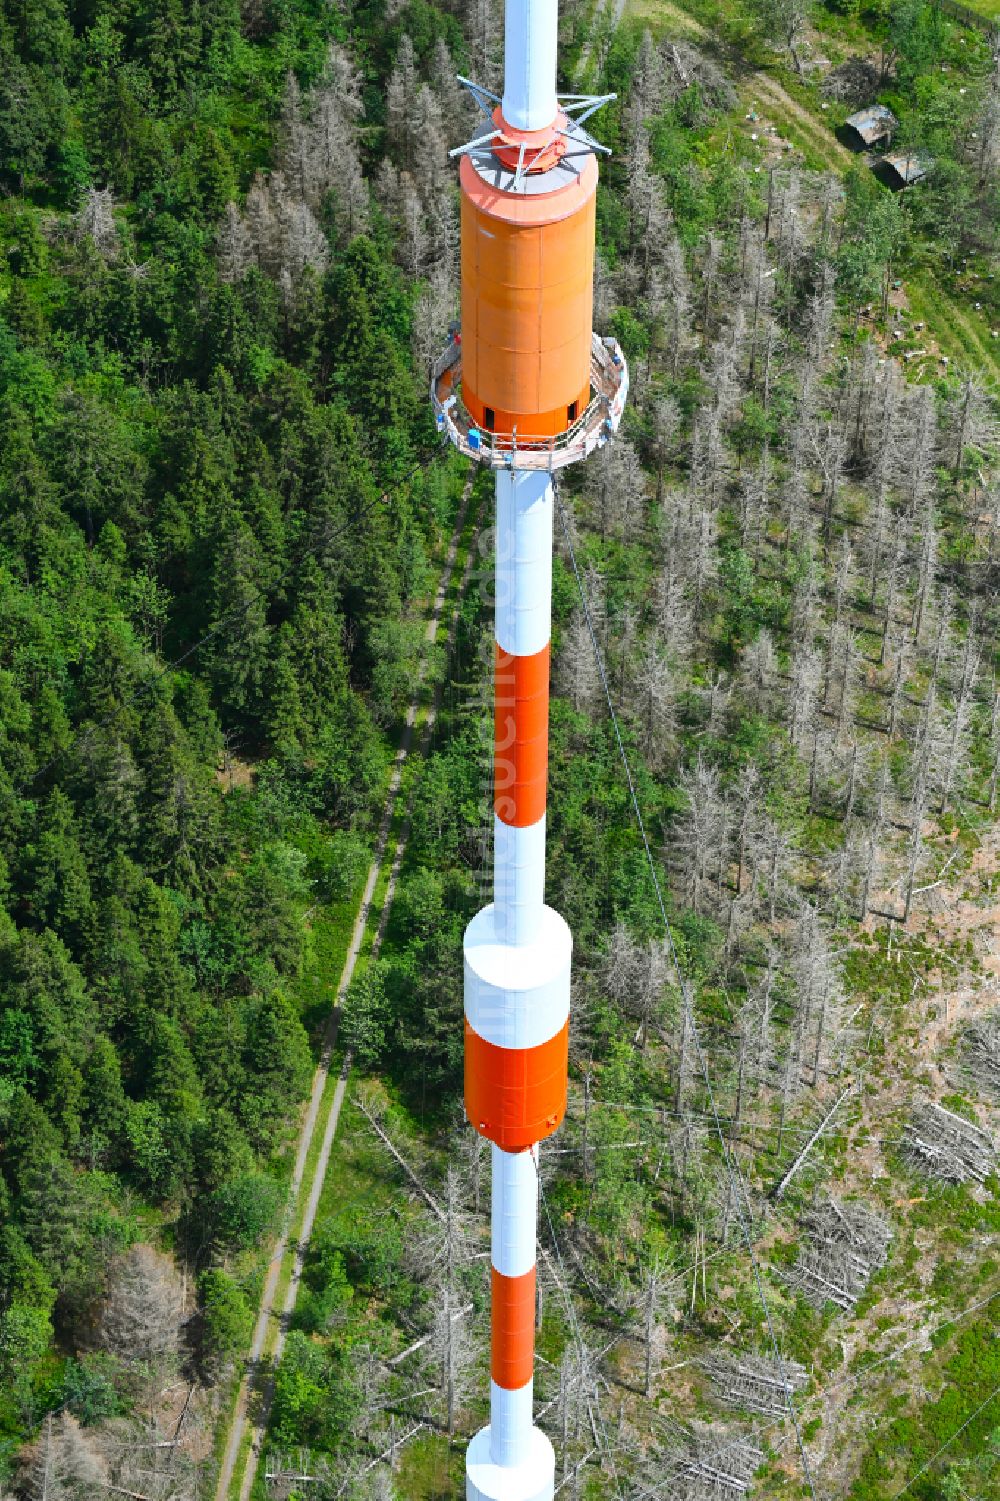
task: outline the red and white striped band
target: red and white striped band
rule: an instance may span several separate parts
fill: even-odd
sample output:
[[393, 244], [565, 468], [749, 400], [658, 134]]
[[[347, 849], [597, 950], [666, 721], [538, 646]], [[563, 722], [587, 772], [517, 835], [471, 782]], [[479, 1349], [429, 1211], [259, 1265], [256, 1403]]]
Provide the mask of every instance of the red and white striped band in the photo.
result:
[[491, 1422], [471, 1443], [467, 1462], [468, 1497], [489, 1499], [518, 1492], [519, 1501], [552, 1496], [552, 1448], [532, 1423], [535, 1300], [536, 1296], [537, 1144], [558, 1127], [566, 1108], [572, 938], [564, 920], [544, 903], [553, 496], [547, 475], [516, 472], [497, 476], [497, 565], [494, 752], [494, 901], [471, 920], [464, 937], [465, 1103], [470, 1124], [493, 1143]]

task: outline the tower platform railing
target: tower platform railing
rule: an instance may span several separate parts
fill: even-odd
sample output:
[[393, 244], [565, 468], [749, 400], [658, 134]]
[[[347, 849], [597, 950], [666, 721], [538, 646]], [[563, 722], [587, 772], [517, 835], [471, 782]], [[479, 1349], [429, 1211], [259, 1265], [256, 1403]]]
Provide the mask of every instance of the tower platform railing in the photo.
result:
[[614, 436], [620, 424], [628, 392], [629, 378], [626, 360], [616, 339], [593, 334], [590, 371], [593, 396], [581, 416], [563, 432], [554, 436], [515, 433], [511, 435], [494, 434], [476, 425], [461, 400], [462, 348], [460, 340], [454, 336], [431, 370], [431, 396], [438, 430], [465, 456], [492, 469], [556, 470], [584, 459]]

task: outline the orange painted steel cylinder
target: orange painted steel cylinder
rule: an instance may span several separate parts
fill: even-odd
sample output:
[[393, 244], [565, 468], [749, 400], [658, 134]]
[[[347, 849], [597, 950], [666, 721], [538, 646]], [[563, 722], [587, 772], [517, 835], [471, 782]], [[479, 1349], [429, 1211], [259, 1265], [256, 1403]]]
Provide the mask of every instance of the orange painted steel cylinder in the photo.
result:
[[578, 174], [552, 193], [509, 193], [484, 182], [467, 156], [461, 162], [462, 400], [475, 423], [507, 437], [515, 430], [523, 439], [558, 435], [584, 412], [590, 397], [597, 164], [593, 156], [587, 156]]
[[533, 1376], [536, 1267], [518, 1277], [507, 1277], [491, 1266], [492, 1319], [491, 1324], [491, 1375], [496, 1384], [507, 1390], [515, 1390], [524, 1386]]
[[565, 1114], [568, 1088], [568, 1049], [569, 1021], [547, 1042], [528, 1049], [502, 1048], [483, 1039], [465, 1020], [464, 1090], [466, 1114], [474, 1129], [507, 1152], [521, 1151], [548, 1137], [557, 1129]]
[[524, 828], [537, 822], [546, 809], [549, 683], [549, 645], [534, 655], [517, 656], [506, 653], [497, 643], [495, 662], [494, 791], [495, 813], [505, 824]]

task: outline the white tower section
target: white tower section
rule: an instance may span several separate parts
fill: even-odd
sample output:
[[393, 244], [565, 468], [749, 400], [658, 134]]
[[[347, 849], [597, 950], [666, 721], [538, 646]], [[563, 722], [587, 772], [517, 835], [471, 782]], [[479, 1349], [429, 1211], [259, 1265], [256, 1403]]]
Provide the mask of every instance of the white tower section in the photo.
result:
[[557, 0], [505, 0], [505, 78], [501, 112], [507, 124], [518, 130], [531, 132], [545, 129], [553, 124], [557, 114], [556, 73], [558, 18]]

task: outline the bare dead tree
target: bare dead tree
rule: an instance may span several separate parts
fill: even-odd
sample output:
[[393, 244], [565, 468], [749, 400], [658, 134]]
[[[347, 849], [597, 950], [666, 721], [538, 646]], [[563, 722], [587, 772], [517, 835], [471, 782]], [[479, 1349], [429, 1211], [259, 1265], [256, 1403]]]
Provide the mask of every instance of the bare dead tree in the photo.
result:
[[915, 386], [912, 391], [906, 406], [907, 451], [906, 462], [907, 489], [911, 510], [916, 514], [920, 508], [926, 505], [934, 490], [934, 473], [938, 440], [936, 403], [933, 389], [929, 386]]
[[307, 145], [311, 190], [307, 199], [314, 208], [329, 194], [333, 195], [337, 227], [346, 241], [367, 229], [369, 216], [368, 192], [358, 152], [358, 133], [363, 114], [361, 76], [347, 50], [337, 42], [330, 42], [323, 72], [307, 103]]
[[414, 309], [412, 341], [415, 365], [422, 374], [429, 371], [432, 361], [440, 351], [445, 332], [455, 313], [454, 286], [447, 271], [436, 265], [419, 291]]
[[966, 456], [970, 453], [980, 460], [997, 449], [1000, 439], [1000, 423], [997, 419], [996, 404], [988, 390], [978, 378], [970, 374], [965, 377], [960, 391], [949, 407], [947, 421], [952, 449], [952, 472], [954, 480], [958, 480]]
[[[793, 168], [781, 181], [777, 205], [771, 216], [777, 250], [777, 264], [787, 277], [793, 277], [806, 249], [807, 239], [802, 210], [801, 178], [799, 172]], [[809, 361], [806, 368], [814, 363]]]
[[395, 157], [401, 168], [411, 169], [414, 161], [413, 152], [420, 143], [413, 130], [417, 92], [419, 84], [414, 46], [409, 34], [403, 33], [398, 42], [393, 69], [386, 86], [386, 122], [388, 138]]
[[462, 127], [472, 122], [469, 107], [469, 97], [466, 92], [457, 82], [456, 74], [458, 70], [448, 44], [444, 37], [437, 37], [428, 68], [429, 81], [436, 94], [445, 117], [452, 122], [456, 140], [462, 138]]
[[654, 582], [653, 600], [658, 632], [658, 642], [668, 663], [674, 667], [682, 669], [689, 665], [694, 639], [694, 608], [689, 597], [689, 585], [685, 576], [671, 568], [665, 568]]
[[591, 491], [597, 511], [602, 540], [614, 535], [628, 541], [633, 538], [642, 522], [646, 479], [637, 451], [630, 442], [625, 440], [604, 446], [598, 460], [590, 469]]
[[884, 610], [880, 657], [880, 665], [885, 665], [890, 640], [896, 628], [896, 605], [902, 579], [903, 562], [905, 555], [905, 541], [902, 535], [898, 532], [888, 555], [884, 572], [885, 582]]
[[879, 582], [882, 576], [885, 561], [892, 551], [894, 543], [894, 517], [889, 502], [887, 485], [883, 484], [875, 486], [875, 499], [869, 513], [868, 522], [861, 539], [861, 555], [865, 563], [870, 607], [874, 611]]
[[737, 866], [736, 879], [736, 892], [741, 891], [749, 846], [758, 829], [762, 793], [761, 776], [755, 762], [749, 761], [741, 769], [736, 788], [736, 820], [735, 831]]
[[73, 219], [73, 231], [77, 240], [90, 239], [103, 259], [113, 262], [117, 257], [120, 246], [120, 239], [114, 216], [114, 201], [111, 189], [85, 188], [82, 202]]
[[686, 535], [689, 542], [686, 557], [691, 585], [693, 589], [692, 603], [696, 624], [699, 619], [708, 589], [717, 576], [718, 564], [716, 545], [718, 530], [716, 521], [711, 509], [695, 502], [692, 510], [690, 527]]
[[38, 1439], [29, 1447], [22, 1461], [20, 1484], [28, 1501], [97, 1501], [104, 1493], [106, 1471], [100, 1456], [81, 1429], [76, 1419], [67, 1413], [56, 1416], [50, 1413], [43, 1423]]
[[656, 464], [657, 486], [656, 498], [658, 503], [663, 501], [663, 480], [666, 463], [680, 425], [681, 415], [679, 405], [672, 396], [659, 396], [651, 404], [649, 412], [649, 422], [652, 448]]
[[825, 544], [829, 546], [834, 518], [847, 455], [847, 445], [839, 426], [831, 421], [812, 428], [810, 435], [809, 455], [821, 478], [822, 525]]
[[[326, 264], [328, 249], [326, 239], [308, 204], [290, 194], [282, 173], [276, 172], [266, 177], [261, 173], [257, 174], [249, 190], [243, 226], [257, 262], [262, 271], [287, 288], [293, 287], [308, 266], [318, 271]], [[225, 253], [237, 263], [246, 245], [233, 226], [226, 230]]]
[[820, 1062], [830, 1016], [840, 997], [840, 980], [839, 967], [830, 949], [817, 910], [806, 903], [802, 909], [795, 928], [791, 968], [795, 984], [798, 1026], [804, 1042], [811, 1025], [815, 1033], [811, 1061], [812, 1082], [815, 1087], [819, 1081]]
[[560, 689], [570, 700], [575, 710], [582, 711], [593, 705], [596, 701], [599, 685], [590, 633], [582, 610], [576, 608], [565, 631], [563, 648], [557, 659], [557, 678]]
[[792, 681], [789, 708], [789, 732], [791, 743], [799, 749], [812, 726], [822, 674], [820, 659], [810, 646], [806, 646], [796, 653], [792, 666]]
[[702, 899], [713, 875], [722, 867], [728, 856], [731, 834], [729, 815], [723, 796], [718, 772], [700, 754], [693, 769], [681, 772], [680, 785], [687, 798], [687, 808], [679, 817], [671, 841], [681, 854], [685, 875], [685, 896], [690, 906], [697, 912], [702, 910]]
[[255, 262], [256, 258], [253, 241], [236, 204], [230, 200], [226, 207], [224, 218], [216, 240], [217, 263], [220, 279], [231, 284], [241, 281]]
[[886, 731], [890, 740], [895, 740], [899, 727], [901, 710], [905, 699], [905, 690], [913, 659], [909, 635], [906, 631], [899, 633], [892, 644], [891, 655], [892, 674], [889, 703], [889, 715]]
[[929, 503], [923, 508], [917, 530], [918, 562], [917, 586], [911, 618], [911, 628], [916, 641], [920, 639], [935, 579], [938, 549], [938, 535], [932, 507]]
[[476, 60], [477, 68], [475, 77], [492, 90], [497, 90], [500, 84], [503, 55], [502, 24], [503, 8], [496, 0], [473, 0], [473, 4], [463, 12], [470, 53]]
[[705, 238], [702, 249], [700, 270], [702, 283], [701, 292], [701, 311], [703, 348], [707, 347], [711, 326], [710, 321], [717, 282], [719, 276], [723, 249], [721, 240], [714, 232], [710, 232]]
[[842, 414], [849, 445], [850, 461], [854, 467], [866, 466], [871, 446], [871, 438], [877, 423], [877, 399], [879, 383], [879, 363], [877, 347], [871, 339], [865, 339], [860, 348], [854, 351], [850, 361], [843, 391]]
[[676, 692], [673, 672], [668, 661], [659, 655], [653, 642], [641, 655], [636, 672], [637, 710], [643, 730], [643, 746], [650, 764], [655, 767], [661, 766], [674, 747], [676, 731]]
[[448, 151], [448, 139], [443, 111], [436, 95], [427, 83], [421, 83], [417, 91], [410, 129], [420, 146], [413, 163], [412, 172], [428, 208], [433, 204], [441, 205], [450, 201], [451, 186], [447, 171]]
[[675, 234], [668, 236], [662, 247], [659, 274], [662, 278], [662, 285], [670, 304], [670, 374], [676, 376], [686, 349], [690, 341], [692, 290], [682, 247]]
[[808, 804], [810, 812], [817, 811], [820, 785], [829, 783], [835, 762], [835, 748], [833, 735], [825, 731], [818, 724], [813, 736], [809, 775]]
[[721, 497], [727, 464], [727, 452], [723, 437], [721, 410], [713, 403], [699, 409], [693, 421], [691, 447], [691, 459], [692, 491], [710, 514], [716, 510]]
[[173, 1359], [180, 1347], [180, 1329], [185, 1317], [182, 1280], [171, 1259], [147, 1244], [138, 1244], [111, 1268], [107, 1292], [100, 1321], [100, 1338], [105, 1349], [130, 1366]]
[[769, 631], [763, 627], [745, 649], [741, 661], [741, 687], [748, 700], [759, 707], [760, 711], [766, 713], [770, 710], [775, 693], [778, 665], [773, 639]]
[[400, 257], [404, 268], [412, 277], [421, 277], [427, 264], [430, 241], [423, 203], [412, 178], [405, 171], [400, 177], [400, 212], [401, 216]]
[[636, 295], [646, 295], [651, 285], [654, 269], [659, 264], [662, 250], [673, 235], [673, 221], [664, 194], [662, 180], [652, 172], [650, 164], [649, 137], [645, 128], [640, 126], [630, 142], [626, 196], [629, 213], [629, 249], [625, 269], [624, 292]]
[[604, 989], [622, 1013], [627, 1012], [630, 997], [641, 987], [642, 949], [624, 922], [619, 920], [613, 930], [606, 953], [600, 966], [599, 973]]
[[844, 534], [837, 552], [833, 591], [834, 614], [832, 624], [834, 630], [838, 629], [843, 623], [844, 610], [849, 598], [853, 581], [854, 556], [849, 536]]
[[464, 1396], [464, 1382], [476, 1353], [468, 1318], [468, 1296], [462, 1280], [470, 1264], [470, 1242], [468, 1217], [462, 1203], [462, 1185], [458, 1171], [449, 1163], [441, 1189], [432, 1199], [436, 1212], [424, 1224], [409, 1246], [409, 1258], [418, 1276], [429, 1287], [432, 1318], [427, 1335], [412, 1348], [429, 1357], [432, 1372], [431, 1379], [440, 1391], [446, 1429], [453, 1433], [457, 1409]]
[[661, 1261], [652, 1261], [643, 1274], [640, 1297], [643, 1325], [644, 1366], [644, 1393], [648, 1401], [652, 1398], [658, 1363], [662, 1356], [663, 1342], [662, 1319], [668, 1286], [672, 1283], [667, 1266]]
[[923, 821], [926, 813], [927, 799], [927, 788], [926, 781], [922, 776], [917, 783], [911, 805], [911, 830], [908, 845], [907, 862], [904, 886], [904, 905], [902, 919], [904, 923], [908, 920], [911, 908], [917, 870], [923, 851]]
[[791, 878], [794, 850], [794, 844], [791, 834], [766, 813], [762, 812], [759, 828], [750, 853], [753, 880], [762, 884], [767, 898], [768, 920], [772, 925], [776, 922], [779, 904], [783, 902], [791, 888]]
[[567, 1342], [560, 1367], [559, 1379], [558, 1416], [561, 1438], [561, 1466], [563, 1483], [571, 1482], [574, 1498], [580, 1495], [580, 1472], [587, 1460], [601, 1450], [602, 1438], [598, 1428], [600, 1389], [599, 1360], [597, 1351], [583, 1337]]
[[864, 784], [866, 772], [871, 758], [869, 750], [859, 739], [855, 738], [850, 745], [847, 757], [847, 767], [844, 776], [844, 802], [843, 819], [845, 826], [849, 825], [853, 817], [859, 792]]
[[769, 445], [765, 443], [756, 469], [744, 473], [739, 488], [739, 520], [741, 547], [755, 557], [760, 547], [762, 529], [766, 522], [771, 494], [772, 477]]
[[991, 760], [991, 767], [989, 789], [989, 807], [991, 812], [995, 811], [997, 804], [998, 781], [1000, 783], [1000, 695], [994, 686], [992, 697], [989, 741]]
[[974, 700], [971, 690], [961, 693], [951, 712], [950, 722], [941, 741], [941, 761], [939, 775], [940, 795], [939, 814], [946, 813], [956, 791], [960, 790], [964, 778], [970, 747]]
[[633, 133], [637, 126], [659, 112], [662, 107], [665, 85], [665, 71], [662, 59], [648, 27], [644, 29], [635, 61], [628, 110], [628, 129]]

